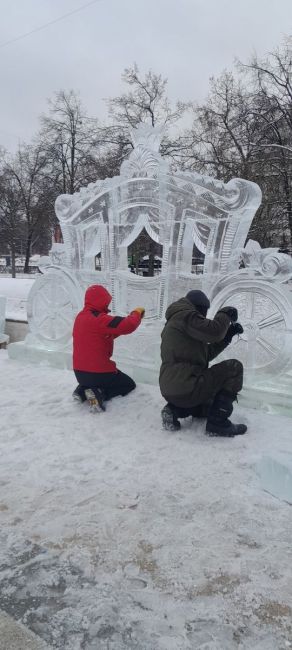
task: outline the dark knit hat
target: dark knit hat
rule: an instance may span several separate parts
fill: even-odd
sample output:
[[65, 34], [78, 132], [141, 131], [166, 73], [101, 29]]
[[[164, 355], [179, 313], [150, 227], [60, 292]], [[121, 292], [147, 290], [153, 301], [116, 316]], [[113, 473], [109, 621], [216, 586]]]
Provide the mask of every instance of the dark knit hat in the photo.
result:
[[210, 302], [207, 296], [202, 291], [198, 290], [192, 290], [187, 293], [186, 297], [195, 307], [200, 308], [200, 307], [207, 311], [208, 310], [210, 306]]

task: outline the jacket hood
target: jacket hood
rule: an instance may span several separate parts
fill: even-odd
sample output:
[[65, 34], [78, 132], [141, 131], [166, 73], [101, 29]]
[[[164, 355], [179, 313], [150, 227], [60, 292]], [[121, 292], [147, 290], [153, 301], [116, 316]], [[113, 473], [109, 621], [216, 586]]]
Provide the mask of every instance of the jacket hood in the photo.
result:
[[111, 294], [101, 285], [91, 285], [86, 291], [84, 304], [85, 308], [95, 310], [101, 312], [108, 312], [108, 307], [112, 299]]
[[192, 312], [197, 311], [194, 305], [185, 297], [184, 297], [173, 303], [167, 308], [165, 316], [168, 321], [171, 317], [180, 312]]

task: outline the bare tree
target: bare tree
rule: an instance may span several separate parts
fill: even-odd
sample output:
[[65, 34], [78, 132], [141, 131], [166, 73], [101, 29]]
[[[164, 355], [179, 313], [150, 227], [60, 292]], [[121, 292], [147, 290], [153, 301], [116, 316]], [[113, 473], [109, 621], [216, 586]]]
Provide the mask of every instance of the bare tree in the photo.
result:
[[24, 226], [21, 207], [22, 203], [21, 194], [14, 177], [7, 169], [3, 169], [0, 175], [0, 229], [1, 243], [10, 252], [11, 258], [11, 268], [12, 278], [16, 277], [16, 266], [15, 262], [17, 250], [19, 249], [19, 242], [24, 235]]
[[181, 102], [177, 103], [176, 108], [172, 109], [166, 94], [167, 80], [150, 70], [146, 74], [144, 79], [140, 73], [136, 63], [130, 68], [126, 68], [122, 75], [122, 79], [131, 89], [117, 98], [108, 99], [109, 114], [115, 123], [121, 126], [130, 126], [134, 127], [140, 122], [148, 122], [154, 127], [157, 123], [162, 124], [171, 124], [177, 122], [180, 118], [185, 107]]
[[116, 97], [107, 100], [110, 125], [104, 129], [104, 141], [110, 148], [114, 147], [118, 158], [119, 165], [131, 150], [133, 145], [129, 136], [129, 127], [135, 127], [141, 122], [148, 123], [154, 127], [158, 124], [165, 125], [165, 136], [161, 144], [161, 155], [171, 155], [178, 137], [171, 132], [172, 127], [178, 124], [187, 108], [187, 103], [177, 102], [176, 106], [172, 107], [167, 96], [167, 79], [149, 69], [143, 78], [136, 63], [131, 67], [125, 69], [122, 75], [122, 79], [128, 87], [127, 91]]
[[258, 117], [252, 105], [252, 97], [232, 73], [225, 72], [217, 79], [211, 78], [209, 95], [205, 104], [194, 106], [194, 122], [189, 134], [189, 143], [181, 149], [181, 159], [186, 168], [200, 169], [206, 171], [226, 180], [232, 176], [240, 176], [244, 178], [249, 178], [251, 174], [253, 153], [259, 137], [258, 126]]
[[95, 167], [99, 132], [97, 120], [93, 118], [88, 118], [78, 95], [72, 90], [68, 92], [62, 90], [54, 94], [54, 99], [49, 101], [49, 114], [41, 116], [41, 138], [51, 166], [51, 172], [54, 176], [60, 192], [72, 194], [87, 182], [95, 179]]
[[26, 235], [24, 273], [29, 272], [29, 261], [34, 240], [45, 221], [45, 213], [42, 208], [44, 207], [44, 180], [48, 172], [46, 155], [41, 144], [39, 143], [35, 145], [22, 145], [16, 154], [12, 159], [6, 161], [6, 168], [16, 187], [20, 198], [20, 203], [19, 208], [25, 223]]
[[209, 96], [204, 104], [194, 106], [194, 119], [192, 127], [181, 139], [175, 156], [185, 169], [193, 169], [216, 176], [226, 181], [235, 176], [253, 180], [259, 184], [263, 192], [263, 202], [253, 223], [251, 234], [256, 237], [265, 245], [274, 245], [292, 238], [292, 87], [291, 40], [261, 63], [256, 56], [249, 65], [238, 64], [237, 69], [242, 78], [226, 71], [217, 79], [211, 79]]
[[290, 37], [278, 48], [262, 61], [255, 56], [248, 65], [239, 64], [239, 68], [246, 73], [248, 78], [253, 84], [255, 104], [260, 102], [263, 107], [259, 119], [259, 129], [261, 133], [261, 139], [257, 147], [257, 152], [266, 162], [266, 168], [270, 177], [270, 185], [274, 190], [275, 211], [280, 207], [281, 212], [285, 214], [290, 234], [290, 242], [292, 238], [292, 41]]

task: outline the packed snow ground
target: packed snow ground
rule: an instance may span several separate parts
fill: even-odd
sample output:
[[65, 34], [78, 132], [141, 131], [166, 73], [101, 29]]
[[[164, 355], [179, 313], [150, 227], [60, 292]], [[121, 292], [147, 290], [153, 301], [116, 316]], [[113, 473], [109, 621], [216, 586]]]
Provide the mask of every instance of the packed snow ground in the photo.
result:
[[160, 410], [163, 403], [157, 388], [140, 384], [133, 395], [111, 401], [105, 414], [90, 414], [86, 406], [74, 403], [70, 395], [75, 385], [73, 373], [42, 367], [26, 367], [8, 359], [6, 352], [0, 351], [1, 390], [0, 487], [1, 543], [0, 548], [0, 607], [29, 627], [53, 647], [65, 650], [283, 650], [292, 647], [292, 508], [261, 490], [255, 466], [261, 454], [292, 450], [292, 419], [237, 408], [236, 417], [249, 424], [249, 434], [233, 440], [207, 438], [204, 434], [204, 422], [185, 421], [180, 433], [170, 434], [161, 429]]

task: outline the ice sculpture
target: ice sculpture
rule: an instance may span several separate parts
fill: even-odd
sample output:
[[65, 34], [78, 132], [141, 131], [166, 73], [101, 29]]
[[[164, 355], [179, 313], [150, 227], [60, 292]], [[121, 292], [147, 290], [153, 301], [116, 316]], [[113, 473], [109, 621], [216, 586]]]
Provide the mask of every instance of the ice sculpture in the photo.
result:
[[[73, 319], [82, 306], [85, 289], [92, 283], [103, 283], [113, 295], [113, 312], [125, 313], [138, 304], [146, 305], [146, 319], [135, 335], [118, 340], [116, 358], [124, 369], [134, 373], [136, 378], [156, 382], [159, 363], [160, 334], [167, 305], [193, 288], [202, 288], [210, 296], [212, 313], [228, 302], [238, 306], [240, 317], [245, 329], [244, 335], [231, 346], [225, 354], [241, 358], [247, 371], [246, 378], [250, 385], [271, 381], [276, 373], [286, 373], [292, 358], [291, 332], [292, 316], [291, 295], [288, 282], [292, 276], [292, 260], [273, 249], [262, 250], [256, 242], [245, 243], [252, 220], [261, 200], [261, 191], [255, 183], [236, 178], [227, 183], [192, 172], [173, 171], [170, 162], [160, 157], [159, 147], [162, 130], [141, 124], [132, 131], [133, 151], [121, 167], [119, 176], [95, 182], [73, 195], [61, 195], [56, 202], [56, 212], [63, 234], [64, 244], [55, 244], [50, 254], [51, 262], [43, 265], [43, 274], [34, 284], [28, 300], [28, 316], [30, 333], [22, 346], [10, 347], [10, 354], [38, 359], [45, 358], [55, 365], [71, 365], [71, 335]], [[128, 265], [128, 248], [142, 230], [163, 247], [161, 272], [154, 277], [141, 277], [130, 272]], [[192, 267], [194, 245], [203, 260], [200, 267]], [[99, 271], [95, 270], [96, 255], [99, 259]]]
[[261, 487], [274, 496], [292, 505], [292, 454], [288, 452], [278, 452], [271, 456], [265, 456], [257, 463], [257, 470], [260, 477]]

